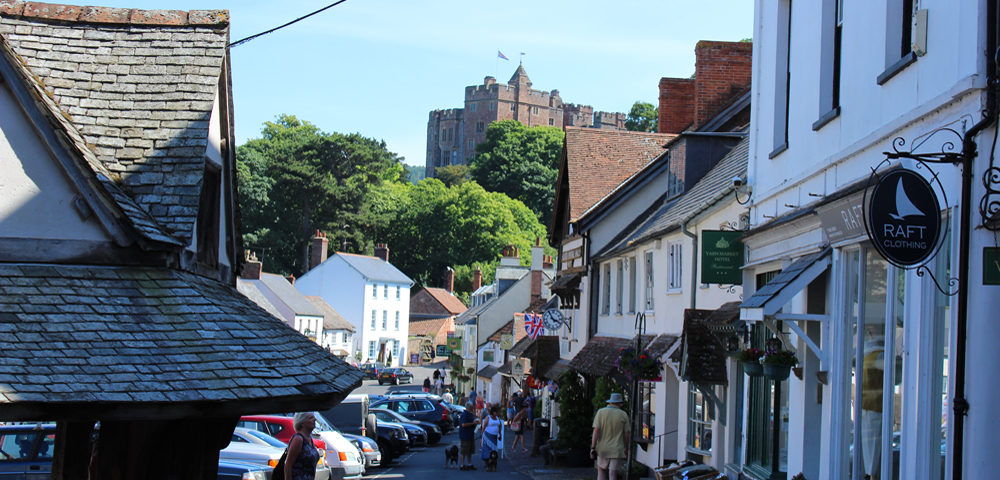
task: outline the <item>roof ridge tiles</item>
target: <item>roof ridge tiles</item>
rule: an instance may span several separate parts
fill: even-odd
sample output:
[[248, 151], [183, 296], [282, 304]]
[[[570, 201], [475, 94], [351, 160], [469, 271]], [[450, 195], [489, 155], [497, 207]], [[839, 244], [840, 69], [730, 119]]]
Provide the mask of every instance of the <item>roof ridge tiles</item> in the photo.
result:
[[228, 26], [230, 17], [228, 10], [150, 10], [93, 6], [83, 6], [34, 2], [27, 2], [19, 0], [0, 0], [0, 15], [66, 22], [103, 24], [177, 26]]

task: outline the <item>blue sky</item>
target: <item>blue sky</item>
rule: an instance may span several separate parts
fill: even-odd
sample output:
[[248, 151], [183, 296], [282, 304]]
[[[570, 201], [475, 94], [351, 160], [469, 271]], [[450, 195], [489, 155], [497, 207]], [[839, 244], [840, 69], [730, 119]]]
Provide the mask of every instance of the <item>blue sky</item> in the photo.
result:
[[[522, 51], [525, 69], [537, 90], [558, 89], [564, 102], [592, 105], [597, 110], [627, 112], [636, 99], [656, 104], [660, 77], [689, 77], [694, 71], [694, 44], [699, 40], [737, 40], [752, 36], [753, 2], [749, 0], [617, 0], [508, 0], [500, 3], [471, 0], [351, 0], [295, 24], [232, 49], [237, 143], [257, 137], [263, 124], [284, 112], [309, 121], [328, 132], [357, 133], [386, 141], [389, 149], [406, 157], [408, 164], [424, 165], [427, 116], [432, 109], [462, 107], [465, 86], [481, 84], [486, 75], [505, 83], [516, 68]], [[328, 5], [334, 0], [233, 1], [177, 0], [51, 0], [55, 3], [153, 9], [230, 9], [231, 37], [233, 41], [274, 27]], [[511, 60], [498, 60], [497, 49]]]

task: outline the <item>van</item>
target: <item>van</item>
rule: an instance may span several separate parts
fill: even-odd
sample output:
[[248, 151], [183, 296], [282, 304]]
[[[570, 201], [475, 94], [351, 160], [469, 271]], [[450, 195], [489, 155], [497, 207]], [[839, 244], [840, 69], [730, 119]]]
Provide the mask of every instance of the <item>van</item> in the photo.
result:
[[351, 394], [335, 406], [318, 412], [327, 423], [344, 433], [366, 436], [372, 439], [377, 439], [377, 424], [374, 414], [368, 414], [370, 400], [368, 394]]

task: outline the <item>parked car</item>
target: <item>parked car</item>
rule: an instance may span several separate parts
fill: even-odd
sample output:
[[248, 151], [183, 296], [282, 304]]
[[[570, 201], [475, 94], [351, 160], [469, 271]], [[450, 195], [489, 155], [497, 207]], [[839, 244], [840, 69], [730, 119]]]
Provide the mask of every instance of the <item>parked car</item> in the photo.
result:
[[427, 442], [432, 445], [438, 443], [442, 436], [442, 431], [436, 423], [417, 420], [412, 420], [388, 409], [373, 408], [370, 411], [375, 414], [378, 421], [386, 421], [404, 424], [409, 423], [415, 424], [425, 430], [427, 434]]
[[229, 445], [219, 451], [219, 456], [220, 460], [229, 460], [260, 465], [266, 465], [274, 469], [286, 448], [267, 445], [262, 445], [238, 441], [231, 441]]
[[385, 368], [384, 364], [380, 362], [369, 362], [369, 363], [362, 364], [360, 368], [363, 372], [364, 378], [371, 379], [377, 379], [379, 374], [381, 370]]
[[286, 447], [286, 444], [264, 432], [247, 428], [239, 427], [235, 427], [231, 442], [242, 442], [260, 445], [271, 446], [283, 449]]
[[366, 470], [372, 468], [381, 466], [382, 456], [377, 442], [369, 437], [342, 432], [343, 436], [352, 442], [356, 442], [356, 446], [360, 449], [365, 461]]
[[[264, 432], [278, 439], [286, 445], [295, 434], [293, 417], [289, 416], [275, 415], [242, 416], [236, 426], [247, 428]], [[314, 431], [313, 440], [315, 447], [324, 452], [326, 448], [322, 440]]]
[[273, 467], [263, 466], [257, 464], [228, 460], [220, 460], [218, 466], [217, 480], [269, 480], [273, 471]]
[[386, 368], [381, 370], [378, 375], [378, 383], [381, 385], [388, 383], [395, 385], [398, 385], [402, 383], [412, 383], [413, 376], [410, 372], [402, 368], [394, 367], [396, 368]]
[[55, 424], [26, 424], [10, 426], [0, 426], [0, 479], [33, 479], [50, 478], [55, 445]]
[[365, 394], [350, 394], [338, 404], [326, 410], [317, 412], [326, 422], [340, 432], [365, 436], [374, 440], [378, 438], [376, 427], [377, 421], [374, 416], [369, 414], [369, 396]]
[[404, 428], [400, 425], [389, 422], [377, 422], [377, 436], [376, 441], [381, 452], [383, 464], [389, 464], [404, 453], [409, 450], [409, 438]]
[[457, 428], [462, 414], [466, 410], [463, 406], [449, 403], [441, 396], [436, 394], [423, 392], [394, 391], [388, 393], [387, 397], [398, 397], [407, 396], [413, 398], [426, 398], [438, 403], [448, 409], [451, 417], [452, 417], [454, 427]]
[[361, 452], [347, 439], [334, 428], [325, 422], [319, 412], [314, 412], [316, 419], [316, 426], [313, 433], [318, 435], [323, 439], [325, 447], [324, 457], [327, 465], [332, 471], [335, 478], [357, 478], [364, 474], [365, 462]]
[[404, 429], [408, 438], [408, 445], [410, 448], [427, 445], [427, 432], [417, 425], [412, 423], [380, 422], [389, 425], [398, 426]]
[[409, 419], [425, 421], [437, 424], [443, 432], [447, 432], [454, 428], [454, 423], [449, 409], [438, 402], [419, 394], [417, 395], [396, 395], [372, 404], [372, 408], [385, 408], [396, 412]]

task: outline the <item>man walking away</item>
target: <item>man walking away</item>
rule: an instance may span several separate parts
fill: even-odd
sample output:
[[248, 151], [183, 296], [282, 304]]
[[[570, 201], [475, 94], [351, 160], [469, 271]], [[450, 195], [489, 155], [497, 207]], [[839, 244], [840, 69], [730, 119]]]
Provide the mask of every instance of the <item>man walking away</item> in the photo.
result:
[[611, 394], [607, 401], [608, 406], [600, 409], [596, 414], [593, 423], [593, 430], [590, 455], [595, 460], [598, 473], [597, 480], [609, 480], [609, 473], [611, 478], [617, 479], [625, 459], [629, 433], [629, 420], [627, 415], [621, 408], [624, 399], [620, 393], [615, 392]]
[[459, 439], [461, 444], [460, 448], [461, 470], [476, 470], [471, 460], [474, 451], [475, 429], [480, 422], [473, 412], [473, 402], [466, 403], [466, 409], [463, 413], [460, 419]]

